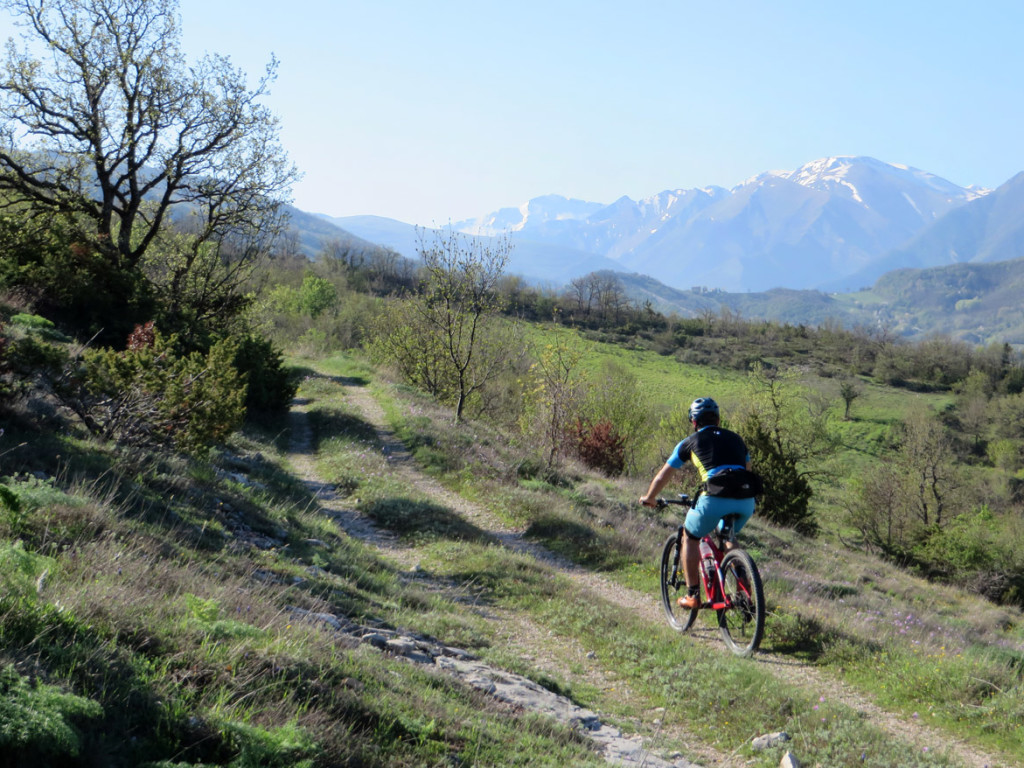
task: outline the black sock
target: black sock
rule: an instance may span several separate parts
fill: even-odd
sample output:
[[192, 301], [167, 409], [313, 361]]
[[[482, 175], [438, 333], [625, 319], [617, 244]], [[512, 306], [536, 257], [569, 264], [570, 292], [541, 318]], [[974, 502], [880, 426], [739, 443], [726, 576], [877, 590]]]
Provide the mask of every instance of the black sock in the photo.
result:
[[700, 586], [692, 586], [688, 588], [688, 596], [698, 597], [700, 590]]

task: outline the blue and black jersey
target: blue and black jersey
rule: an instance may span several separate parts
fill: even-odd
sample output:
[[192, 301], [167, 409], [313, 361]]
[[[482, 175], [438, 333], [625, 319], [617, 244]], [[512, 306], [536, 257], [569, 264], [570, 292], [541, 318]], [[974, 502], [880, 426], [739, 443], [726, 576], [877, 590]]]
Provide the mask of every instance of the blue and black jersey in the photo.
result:
[[677, 469], [681, 469], [687, 461], [691, 461], [698, 471], [702, 482], [719, 472], [728, 469], [745, 468], [749, 460], [749, 453], [744, 441], [738, 434], [719, 426], [709, 425], [688, 436], [678, 444], [666, 463]]

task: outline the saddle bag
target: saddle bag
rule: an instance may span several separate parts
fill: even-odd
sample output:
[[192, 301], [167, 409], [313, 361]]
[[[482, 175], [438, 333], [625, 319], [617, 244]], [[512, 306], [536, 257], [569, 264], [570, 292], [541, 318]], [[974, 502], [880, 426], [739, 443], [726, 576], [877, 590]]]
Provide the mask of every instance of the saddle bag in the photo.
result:
[[734, 499], [745, 499], [761, 495], [764, 491], [763, 481], [757, 473], [743, 468], [725, 470], [710, 476], [706, 482], [705, 492], [710, 496]]

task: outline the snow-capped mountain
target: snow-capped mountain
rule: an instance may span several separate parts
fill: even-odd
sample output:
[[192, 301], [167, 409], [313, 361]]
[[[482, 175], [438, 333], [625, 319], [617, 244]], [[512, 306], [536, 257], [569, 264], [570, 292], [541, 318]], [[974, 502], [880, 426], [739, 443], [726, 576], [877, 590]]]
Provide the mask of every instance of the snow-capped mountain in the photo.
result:
[[[963, 261], [1016, 257], [1018, 243], [1024, 243], [1024, 180], [1012, 180], [996, 191], [959, 186], [925, 171], [865, 157], [831, 157], [814, 161], [795, 170], [763, 172], [732, 188], [671, 189], [637, 201], [624, 196], [609, 205], [549, 195], [451, 225], [470, 236], [487, 237], [507, 234], [514, 245], [508, 271], [542, 283], [561, 285], [588, 272], [607, 269], [650, 276], [671, 287], [684, 290], [700, 286], [734, 292], [812, 288], [838, 292], [860, 290], [886, 271], [903, 266], [929, 267]], [[350, 233], [413, 258], [418, 256], [417, 240], [424, 234], [407, 224], [377, 217], [325, 218]]]
[[885, 272], [905, 268], [924, 268], [964, 263], [989, 263], [1017, 259], [1024, 256], [1024, 172], [1018, 174], [990, 193], [955, 209], [925, 228], [906, 243], [886, 254], [884, 259], [869, 266], [855, 276], [857, 285], [870, 285]]
[[963, 188], [927, 172], [866, 157], [832, 157], [811, 162], [793, 171], [768, 171], [727, 190], [720, 187], [667, 191], [636, 202], [626, 196], [607, 206], [551, 195], [454, 225], [459, 231], [479, 235], [508, 231], [514, 242], [528, 241], [582, 251], [616, 260], [620, 269], [651, 275], [674, 287], [710, 286], [730, 290], [762, 290], [774, 287], [807, 288], [835, 282], [860, 272], [949, 212], [986, 193], [987, 189]]
[[460, 222], [455, 225], [459, 231], [481, 236], [496, 236], [508, 232], [521, 232], [538, 227], [550, 222], [584, 220], [591, 214], [605, 206], [601, 204], [566, 198], [558, 195], [548, 195], [532, 199], [517, 208], [505, 208], [474, 220]]

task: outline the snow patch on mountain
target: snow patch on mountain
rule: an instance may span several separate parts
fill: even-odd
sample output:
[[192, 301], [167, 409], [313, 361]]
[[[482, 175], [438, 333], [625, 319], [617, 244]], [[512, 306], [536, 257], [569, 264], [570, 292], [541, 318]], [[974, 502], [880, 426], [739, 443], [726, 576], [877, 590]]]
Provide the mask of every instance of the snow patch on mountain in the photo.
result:
[[609, 205], [550, 195], [453, 225], [457, 230], [474, 236], [511, 235], [514, 248], [547, 247], [614, 260], [622, 269], [651, 275], [670, 285], [685, 289], [698, 284], [730, 290], [763, 290], [783, 285], [789, 288], [813, 287], [857, 272], [900, 245], [949, 212], [989, 193], [986, 188], [965, 188], [921, 170], [868, 157], [836, 156], [817, 159], [794, 170], [773, 170], [754, 176], [731, 189], [716, 187], [670, 189], [635, 201], [625, 195]]

